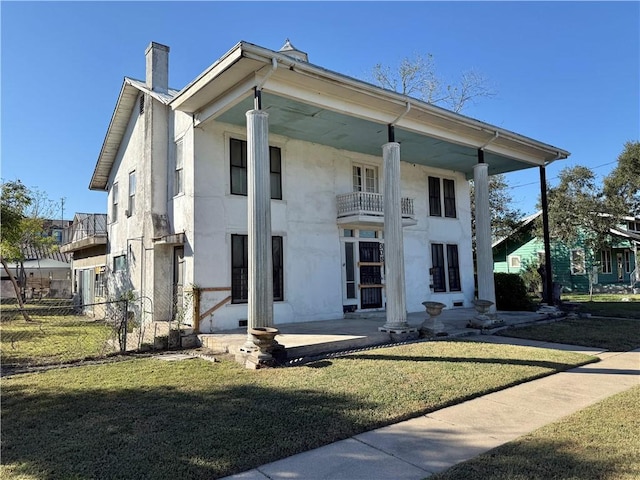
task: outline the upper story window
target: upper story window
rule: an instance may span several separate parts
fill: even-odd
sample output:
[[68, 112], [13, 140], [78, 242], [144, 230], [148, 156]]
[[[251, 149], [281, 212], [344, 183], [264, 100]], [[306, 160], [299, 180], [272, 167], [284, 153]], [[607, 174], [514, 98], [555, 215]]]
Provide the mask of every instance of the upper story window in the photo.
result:
[[183, 140], [181, 139], [175, 142], [175, 167], [173, 187], [173, 195], [175, 196], [180, 194], [184, 192], [184, 177], [183, 172], [184, 168], [183, 149]]
[[[230, 156], [231, 194], [242, 195], [247, 195], [247, 141], [232, 138], [230, 141]], [[282, 199], [282, 180], [281, 149], [277, 147], [269, 146], [270, 164], [271, 199]]]
[[133, 171], [129, 173], [129, 185], [128, 208], [128, 216], [134, 215], [135, 207], [136, 183], [136, 173], [137, 172]]
[[119, 200], [118, 195], [118, 183], [114, 183], [112, 187], [112, 193], [111, 218], [111, 222], [116, 222], [118, 217], [118, 204]]
[[640, 221], [629, 221], [628, 220], [627, 225], [628, 230], [640, 232]]
[[353, 191], [356, 192], [379, 193], [378, 171], [377, 167], [368, 165], [362, 165], [354, 164], [352, 167]]
[[456, 218], [457, 216], [456, 210], [455, 187], [455, 182], [450, 179], [442, 179], [438, 177], [428, 176], [429, 204], [429, 216], [442, 216], [444, 209], [444, 216], [448, 218]]
[[121, 271], [126, 269], [126, 256], [124, 255], [121, 255], [113, 257], [113, 271], [116, 272]]

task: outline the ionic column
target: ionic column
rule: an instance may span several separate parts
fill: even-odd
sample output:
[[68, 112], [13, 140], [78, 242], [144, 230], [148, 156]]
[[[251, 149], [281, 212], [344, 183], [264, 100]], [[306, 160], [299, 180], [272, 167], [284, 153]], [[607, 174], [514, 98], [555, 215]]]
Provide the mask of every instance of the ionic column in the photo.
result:
[[[256, 109], [247, 112], [247, 183], [248, 205], [248, 264], [249, 268], [248, 301], [248, 329], [259, 327], [273, 327], [273, 289], [272, 240], [270, 198], [270, 166], [268, 136], [268, 113], [261, 110]], [[252, 338], [248, 333], [248, 343]]]
[[407, 322], [405, 287], [405, 277], [402, 222], [400, 176], [400, 144], [392, 141], [383, 146], [384, 207], [384, 234], [386, 306], [386, 323], [380, 330], [393, 332], [407, 330], [409, 326]]
[[491, 312], [495, 312], [495, 289], [493, 271], [493, 257], [491, 245], [491, 218], [489, 202], [489, 187], [488, 164], [483, 162], [483, 151], [479, 149], [478, 153], [479, 159], [479, 163], [474, 166], [475, 215], [476, 229], [476, 253], [478, 288], [478, 298], [484, 300], [488, 300], [494, 303], [490, 310]]

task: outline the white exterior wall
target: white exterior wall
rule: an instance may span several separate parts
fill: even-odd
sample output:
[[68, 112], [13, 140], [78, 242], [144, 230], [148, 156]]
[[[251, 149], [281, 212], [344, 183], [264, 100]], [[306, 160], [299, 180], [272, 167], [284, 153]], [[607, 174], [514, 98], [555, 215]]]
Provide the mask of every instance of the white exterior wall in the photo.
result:
[[[141, 202], [139, 177], [142, 173], [142, 161], [144, 154], [144, 123], [143, 115], [139, 115], [136, 107], [132, 114], [114, 163], [108, 183], [108, 215], [107, 219], [110, 250], [107, 256], [107, 267], [109, 272], [114, 268], [113, 258], [122, 255], [127, 255], [128, 272], [124, 273], [119, 273], [110, 279], [108, 287], [110, 296], [116, 297], [130, 289], [137, 291], [141, 288], [141, 268], [143, 251], [141, 241], [132, 239], [141, 238], [143, 230], [143, 216], [136, 214], [128, 217], [124, 214], [128, 207], [129, 175], [131, 171], [136, 170], [137, 189], [136, 196], [136, 213], [140, 213]], [[118, 213], [115, 222], [113, 216], [113, 184], [118, 183]]]
[[[284, 259], [284, 302], [274, 302], [274, 324], [343, 318], [343, 289], [340, 232], [337, 222], [336, 195], [352, 192], [352, 162], [376, 165], [381, 175], [382, 149], [379, 158], [329, 147], [270, 135], [270, 145], [280, 147], [282, 152], [282, 182], [283, 200], [272, 200], [272, 234], [283, 237]], [[422, 301], [429, 300], [441, 301], [451, 308], [455, 301], [470, 307], [474, 292], [470, 224], [469, 185], [462, 174], [401, 163], [402, 196], [413, 198], [417, 225], [404, 228], [407, 307], [409, 311], [423, 311]], [[247, 234], [247, 197], [230, 194], [229, 138], [246, 139], [246, 130], [240, 127], [212, 122], [193, 130], [193, 184], [185, 155], [185, 186], [193, 185], [193, 208], [195, 232], [187, 235], [193, 249], [193, 259], [187, 261], [186, 283], [193, 283], [202, 288], [231, 287], [231, 234]], [[458, 245], [462, 292], [433, 294], [429, 288], [430, 241]], [[455, 179], [457, 219], [428, 217], [427, 179], [429, 175]], [[240, 320], [247, 318], [247, 305], [228, 302], [199, 323], [202, 332], [237, 328]], [[230, 290], [204, 293], [201, 299], [201, 312], [205, 311], [231, 294]]]

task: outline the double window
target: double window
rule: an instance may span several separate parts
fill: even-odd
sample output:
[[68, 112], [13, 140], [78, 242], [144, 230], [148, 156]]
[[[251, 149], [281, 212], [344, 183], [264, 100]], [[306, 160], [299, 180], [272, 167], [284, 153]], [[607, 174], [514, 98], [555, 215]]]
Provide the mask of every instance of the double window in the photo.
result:
[[[231, 281], [232, 299], [232, 303], [247, 303], [248, 299], [248, 279], [249, 275], [248, 252], [248, 235], [231, 235], [232, 250], [231, 254], [232, 260], [232, 277]], [[284, 285], [283, 278], [284, 274], [283, 261], [283, 239], [279, 236], [272, 236], [272, 243], [273, 283], [273, 301], [282, 301], [284, 297], [283, 295]]]
[[[242, 195], [247, 195], [247, 141], [232, 138], [230, 141], [230, 164], [231, 186], [231, 194]], [[282, 186], [281, 175], [282, 171], [281, 152], [281, 148], [269, 146], [270, 166], [271, 199], [282, 199]]]
[[433, 280], [432, 287], [434, 292], [461, 291], [461, 283], [459, 265], [458, 246], [454, 244], [448, 244], [432, 243], [431, 248], [432, 264], [431, 273]]
[[430, 176], [428, 177], [429, 203], [429, 216], [443, 216], [443, 210], [444, 212], [444, 217], [451, 218], [456, 218], [455, 184], [453, 180]]
[[378, 180], [378, 174], [377, 167], [368, 165], [352, 165], [353, 191], [356, 192], [379, 193]]

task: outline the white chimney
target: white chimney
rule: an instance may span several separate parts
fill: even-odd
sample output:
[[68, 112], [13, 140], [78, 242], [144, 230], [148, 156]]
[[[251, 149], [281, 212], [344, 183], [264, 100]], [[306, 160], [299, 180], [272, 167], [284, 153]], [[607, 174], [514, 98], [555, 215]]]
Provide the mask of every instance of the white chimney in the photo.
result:
[[154, 91], [163, 93], [167, 93], [168, 89], [168, 63], [169, 47], [152, 41], [145, 51], [146, 63], [146, 85]]

